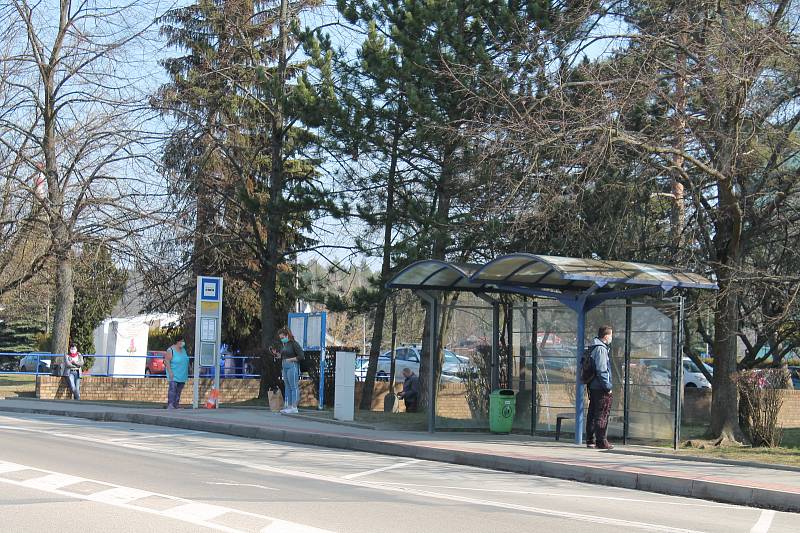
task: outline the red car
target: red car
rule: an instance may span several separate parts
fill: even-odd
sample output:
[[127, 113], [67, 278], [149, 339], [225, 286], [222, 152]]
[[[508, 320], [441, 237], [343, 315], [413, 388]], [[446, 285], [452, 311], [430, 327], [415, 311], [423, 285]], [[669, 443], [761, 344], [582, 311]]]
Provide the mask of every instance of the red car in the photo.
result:
[[165, 374], [165, 365], [164, 358], [166, 354], [166, 351], [148, 351], [147, 354], [148, 357], [146, 363], [145, 373], [148, 377], [150, 375]]

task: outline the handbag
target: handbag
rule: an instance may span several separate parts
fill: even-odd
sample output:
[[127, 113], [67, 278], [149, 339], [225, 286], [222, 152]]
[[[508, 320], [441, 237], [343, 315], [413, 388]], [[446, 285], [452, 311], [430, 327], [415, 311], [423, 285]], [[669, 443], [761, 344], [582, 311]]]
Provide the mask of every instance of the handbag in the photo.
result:
[[272, 412], [277, 412], [284, 408], [284, 400], [283, 395], [280, 389], [276, 387], [268, 390], [268, 401], [269, 407]]

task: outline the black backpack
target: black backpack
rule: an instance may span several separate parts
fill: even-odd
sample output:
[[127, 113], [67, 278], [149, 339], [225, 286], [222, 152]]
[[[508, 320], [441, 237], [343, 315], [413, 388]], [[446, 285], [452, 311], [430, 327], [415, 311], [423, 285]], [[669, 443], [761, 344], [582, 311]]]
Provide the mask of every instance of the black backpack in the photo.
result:
[[580, 374], [581, 381], [584, 385], [588, 385], [596, 376], [596, 369], [594, 361], [592, 357], [592, 353], [595, 347], [596, 346], [590, 346], [585, 348], [581, 361], [580, 369], [581, 375]]

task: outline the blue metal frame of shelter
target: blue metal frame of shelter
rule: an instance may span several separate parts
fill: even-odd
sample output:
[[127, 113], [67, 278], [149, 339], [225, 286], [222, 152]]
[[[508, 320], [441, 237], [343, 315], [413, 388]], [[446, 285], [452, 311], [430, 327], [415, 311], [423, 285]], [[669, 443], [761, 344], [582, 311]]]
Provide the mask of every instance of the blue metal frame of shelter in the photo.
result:
[[[493, 313], [493, 330], [491, 376], [490, 384], [493, 390], [498, 386], [499, 328], [500, 302], [488, 295], [492, 293], [512, 294], [556, 300], [576, 312], [576, 339], [585, 340], [587, 313], [607, 300], [618, 299], [630, 299], [637, 296], [664, 294], [676, 289], [718, 289], [716, 284], [699, 275], [663, 266], [616, 261], [569, 258], [520, 253], [502, 256], [483, 265], [450, 263], [438, 260], [423, 260], [406, 267], [386, 284], [389, 289], [413, 289], [429, 305], [429, 354], [436, 351], [439, 304], [438, 297], [427, 291], [459, 291], [472, 292], [492, 305]], [[575, 444], [582, 444], [585, 424], [585, 401], [584, 386], [580, 379], [580, 363], [584, 349], [583, 342], [576, 342], [575, 409]], [[435, 430], [435, 389], [433, 380], [429, 379], [428, 432]], [[629, 355], [629, 315], [626, 319], [626, 359]], [[627, 409], [626, 405], [624, 438], [627, 439]], [[681, 318], [682, 322], [683, 305], [681, 297]], [[434, 366], [437, 358], [431, 357]], [[679, 404], [675, 413], [681, 412]], [[676, 420], [676, 436], [679, 424]], [[436, 375], [433, 367], [431, 375]]]

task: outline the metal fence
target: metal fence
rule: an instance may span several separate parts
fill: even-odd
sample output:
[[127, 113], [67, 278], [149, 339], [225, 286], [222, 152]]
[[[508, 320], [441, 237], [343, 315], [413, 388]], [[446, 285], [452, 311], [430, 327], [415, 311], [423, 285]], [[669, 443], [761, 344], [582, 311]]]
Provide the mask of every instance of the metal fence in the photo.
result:
[[[84, 359], [92, 358], [90, 368], [84, 372], [86, 376], [131, 378], [132, 377], [166, 378], [163, 355], [151, 354], [145, 355], [125, 355], [83, 354]], [[15, 353], [10, 352], [0, 352], [0, 374], [25, 375], [52, 375], [57, 372], [56, 364], [58, 366], [65, 355], [45, 352]], [[236, 379], [259, 378], [257, 357], [244, 355], [224, 355], [220, 358], [220, 377]], [[201, 366], [200, 377], [214, 377], [214, 366]], [[190, 361], [190, 375], [194, 362]]]

